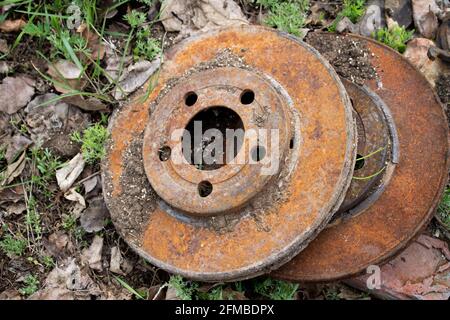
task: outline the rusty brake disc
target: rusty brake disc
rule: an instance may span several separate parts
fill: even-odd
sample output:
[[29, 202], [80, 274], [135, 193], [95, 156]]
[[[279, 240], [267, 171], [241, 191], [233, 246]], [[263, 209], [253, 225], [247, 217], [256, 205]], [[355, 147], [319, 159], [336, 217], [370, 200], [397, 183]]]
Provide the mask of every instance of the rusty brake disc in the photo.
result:
[[[105, 198], [117, 230], [134, 250], [153, 264], [170, 272], [205, 281], [235, 280], [256, 276], [278, 267], [300, 252], [324, 228], [341, 204], [351, 181], [356, 152], [356, 127], [349, 98], [339, 78], [331, 67], [312, 47], [290, 36], [271, 29], [254, 26], [242, 26], [210, 32], [187, 39], [168, 51], [160, 71], [150, 84], [156, 83], [147, 100], [130, 103], [115, 114], [111, 122], [111, 137], [103, 171]], [[225, 148], [223, 157], [245, 159], [240, 162], [198, 164], [183, 146], [188, 137], [175, 134], [182, 129], [190, 133], [198, 119], [205, 128], [222, 132], [227, 129], [241, 129], [246, 132], [266, 129], [268, 144], [253, 146], [245, 141], [235, 149]], [[272, 162], [265, 159], [279, 159], [273, 171], [262, 173]], [[204, 148], [203, 140], [198, 144], [194, 141], [190, 146]]]
[[[430, 220], [438, 204], [448, 177], [448, 130], [446, 118], [443, 108], [429, 83], [408, 61], [395, 51], [370, 39], [353, 35], [345, 35], [351, 39], [360, 42], [372, 52], [371, 63], [376, 67], [379, 78], [368, 81], [362, 86], [357, 86], [349, 82], [345, 82], [347, 91], [353, 102], [357, 114], [358, 130], [358, 154], [374, 156], [363, 159], [365, 166], [359, 167], [357, 162], [354, 179], [341, 209], [336, 215], [331, 224], [300, 254], [284, 266], [273, 273], [274, 277], [300, 282], [315, 281], [333, 281], [352, 276], [364, 271], [368, 266], [382, 263], [405, 247], [413, 238]], [[331, 41], [336, 35], [323, 33], [323, 41]]]

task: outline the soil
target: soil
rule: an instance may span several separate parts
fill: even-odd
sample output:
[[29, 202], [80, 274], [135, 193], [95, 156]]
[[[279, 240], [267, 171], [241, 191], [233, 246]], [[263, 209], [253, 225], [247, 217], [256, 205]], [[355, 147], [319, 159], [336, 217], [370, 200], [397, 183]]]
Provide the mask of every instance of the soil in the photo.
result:
[[343, 35], [339, 35], [323, 33], [310, 32], [305, 39], [306, 42], [318, 50], [332, 65], [339, 75], [359, 85], [363, 85], [365, 81], [377, 78], [377, 74], [376, 70], [370, 61], [372, 54], [364, 44], [356, 40], [351, 39]]
[[443, 104], [447, 115], [447, 119], [449, 123], [449, 128], [450, 126], [450, 74], [446, 74], [448, 75], [444, 75], [440, 76], [440, 77], [436, 83], [436, 87], [437, 93], [441, 100]]

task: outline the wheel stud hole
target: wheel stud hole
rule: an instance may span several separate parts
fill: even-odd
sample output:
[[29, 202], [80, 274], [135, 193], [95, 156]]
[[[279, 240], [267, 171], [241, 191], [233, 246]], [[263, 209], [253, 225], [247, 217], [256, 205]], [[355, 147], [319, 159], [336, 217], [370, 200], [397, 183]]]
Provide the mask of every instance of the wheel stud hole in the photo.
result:
[[204, 198], [209, 196], [212, 193], [213, 189], [213, 185], [208, 181], [203, 181], [199, 183], [198, 188], [199, 195]]
[[262, 146], [257, 146], [252, 149], [251, 154], [252, 159], [254, 162], [258, 162], [264, 159], [266, 155], [266, 148]]
[[244, 90], [242, 94], [241, 95], [241, 103], [244, 105], [248, 105], [254, 102], [255, 98], [255, 93], [251, 90]]
[[164, 162], [169, 160], [171, 156], [171, 148], [168, 146], [163, 146], [159, 151], [159, 159]]
[[363, 168], [365, 164], [365, 160], [361, 158], [363, 158], [364, 157], [359, 154], [357, 154], [357, 158], [355, 159], [357, 159], [355, 165], [355, 169], [356, 171], [361, 169]]
[[198, 99], [198, 95], [194, 92], [188, 92], [185, 97], [185, 104], [189, 107], [195, 105]]

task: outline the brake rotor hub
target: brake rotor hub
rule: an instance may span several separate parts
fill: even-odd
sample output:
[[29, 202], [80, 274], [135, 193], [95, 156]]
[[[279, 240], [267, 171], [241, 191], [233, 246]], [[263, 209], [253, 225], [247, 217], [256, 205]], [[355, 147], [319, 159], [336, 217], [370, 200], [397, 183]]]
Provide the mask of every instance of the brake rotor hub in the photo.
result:
[[[149, 121], [144, 139], [144, 166], [151, 185], [161, 198], [172, 207], [193, 216], [213, 216], [219, 214], [232, 213], [246, 205], [272, 178], [273, 174], [264, 174], [268, 161], [288, 159], [292, 162], [296, 162], [299, 155], [293, 153], [287, 157], [291, 143], [295, 144], [294, 129], [296, 125], [289, 109], [287, 94], [278, 93], [269, 79], [250, 71], [236, 67], [221, 67], [197, 72], [189, 76], [168, 91], [155, 108]], [[205, 158], [206, 148], [215, 146], [219, 154], [212, 154], [210, 163]], [[254, 134], [254, 141], [245, 138], [250, 132]], [[211, 140], [220, 144], [204, 146]], [[163, 153], [170, 153], [170, 157], [165, 157]], [[283, 167], [286, 163], [275, 164]]]

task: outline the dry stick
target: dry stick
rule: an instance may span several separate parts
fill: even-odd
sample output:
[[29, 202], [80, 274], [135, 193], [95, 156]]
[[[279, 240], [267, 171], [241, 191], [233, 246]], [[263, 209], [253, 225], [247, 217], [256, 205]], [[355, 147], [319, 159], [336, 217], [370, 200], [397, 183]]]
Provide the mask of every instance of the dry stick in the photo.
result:
[[79, 186], [80, 185], [84, 182], [100, 174], [102, 172], [100, 171], [99, 171], [95, 173], [85, 178], [84, 178], [76, 183], [75, 186]]

